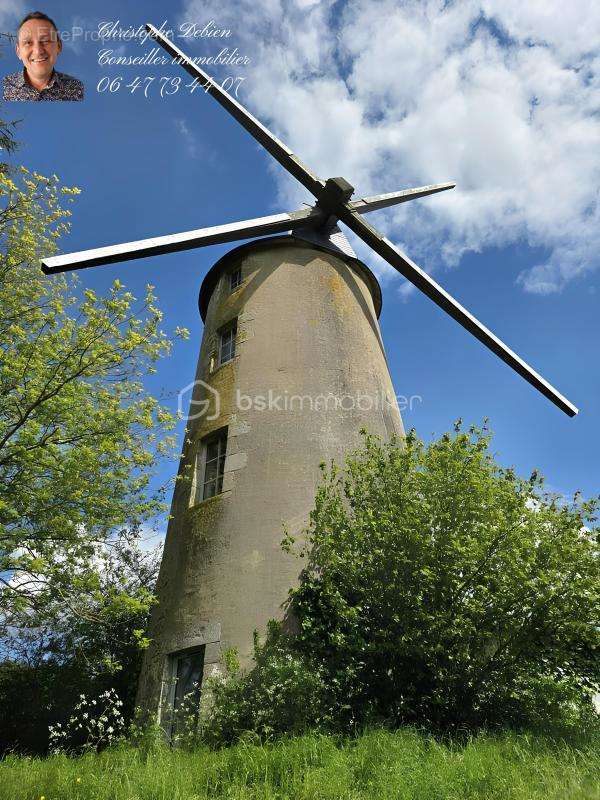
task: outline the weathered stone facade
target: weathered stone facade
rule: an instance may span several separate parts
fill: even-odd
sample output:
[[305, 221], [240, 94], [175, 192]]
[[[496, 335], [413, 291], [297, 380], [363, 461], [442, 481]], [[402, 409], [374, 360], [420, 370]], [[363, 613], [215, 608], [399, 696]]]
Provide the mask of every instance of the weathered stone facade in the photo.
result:
[[[254, 629], [263, 631], [269, 618], [283, 618], [282, 605], [299, 572], [298, 560], [280, 550], [284, 527], [297, 536], [306, 526], [320, 476], [319, 463], [333, 459], [341, 463], [344, 454], [359, 444], [359, 430], [364, 427], [385, 438], [403, 433], [377, 320], [382, 302], [379, 287], [372, 273], [357, 259], [325, 250], [289, 235], [252, 242], [225, 255], [206, 276], [200, 295], [200, 308], [205, 324], [197, 373], [197, 384], [192, 393], [190, 419], [179, 472], [188, 478], [176, 486], [157, 590], [159, 601], [152, 618], [152, 644], [146, 653], [137, 704], [153, 713], [164, 703], [169, 655], [204, 645], [205, 675], [218, 664], [224, 648], [236, 647], [243, 664], [251, 658]], [[203, 441], [212, 433], [227, 428], [227, 446], [222, 492], [206, 501], [201, 499]], [[219, 330], [237, 319], [236, 353], [232, 360], [219, 366], [218, 352]], [[231, 292], [229, 276], [241, 267], [242, 283]]]

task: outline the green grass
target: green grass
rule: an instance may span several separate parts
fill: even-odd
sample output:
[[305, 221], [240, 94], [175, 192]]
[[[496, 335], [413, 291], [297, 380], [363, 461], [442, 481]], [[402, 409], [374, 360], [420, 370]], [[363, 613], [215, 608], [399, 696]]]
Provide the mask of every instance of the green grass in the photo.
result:
[[157, 748], [149, 752], [125, 746], [97, 755], [91, 753], [75, 759], [60, 755], [45, 759], [10, 756], [0, 762], [0, 800], [114, 800], [221, 800], [273, 800], [350, 800], [481, 800], [489, 798], [496, 800], [600, 800], [600, 749], [592, 744], [570, 745], [531, 735], [480, 735], [463, 744], [440, 743], [429, 736], [407, 729], [392, 733], [376, 729], [354, 740], [309, 735], [262, 746], [244, 743], [214, 752], [205, 749], [188, 752]]

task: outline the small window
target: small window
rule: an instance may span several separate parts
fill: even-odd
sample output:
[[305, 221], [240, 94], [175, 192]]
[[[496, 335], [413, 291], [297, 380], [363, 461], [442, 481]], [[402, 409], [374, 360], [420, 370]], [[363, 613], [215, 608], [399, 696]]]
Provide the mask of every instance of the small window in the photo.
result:
[[198, 720], [201, 691], [204, 669], [205, 645], [195, 650], [173, 654], [169, 657], [170, 665], [170, 677], [171, 683], [168, 703], [167, 716], [168, 726], [167, 730], [172, 740], [181, 729], [188, 728], [191, 719], [195, 724]]
[[219, 332], [219, 365], [226, 363], [234, 358], [235, 354], [235, 344], [237, 332], [237, 321], [234, 321]]
[[198, 472], [202, 477], [197, 494], [197, 499], [204, 500], [210, 498], [222, 492], [224, 469], [227, 445], [227, 428], [215, 435], [203, 441], [203, 446], [200, 454], [202, 469]]
[[241, 267], [238, 267], [232, 271], [229, 276], [229, 282], [230, 292], [233, 292], [242, 282], [242, 272]]

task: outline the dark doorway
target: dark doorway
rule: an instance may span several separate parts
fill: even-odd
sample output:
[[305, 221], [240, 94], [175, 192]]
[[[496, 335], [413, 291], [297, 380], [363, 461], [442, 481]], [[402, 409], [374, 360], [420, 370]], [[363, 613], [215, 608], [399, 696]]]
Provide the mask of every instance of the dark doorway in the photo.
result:
[[204, 668], [205, 646], [196, 649], [172, 654], [170, 658], [170, 665], [171, 683], [168, 707], [168, 724], [166, 728], [172, 742], [180, 734], [191, 732], [197, 726], [199, 715], [199, 709]]

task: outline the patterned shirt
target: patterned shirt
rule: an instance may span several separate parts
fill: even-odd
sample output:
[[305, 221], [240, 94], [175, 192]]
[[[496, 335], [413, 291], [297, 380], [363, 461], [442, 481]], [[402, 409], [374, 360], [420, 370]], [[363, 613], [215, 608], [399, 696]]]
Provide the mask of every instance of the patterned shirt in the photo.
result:
[[61, 72], [54, 71], [51, 80], [45, 88], [39, 91], [29, 84], [25, 78], [25, 69], [21, 71], [6, 76], [3, 81], [5, 101], [81, 101], [84, 97], [84, 86], [79, 80]]

